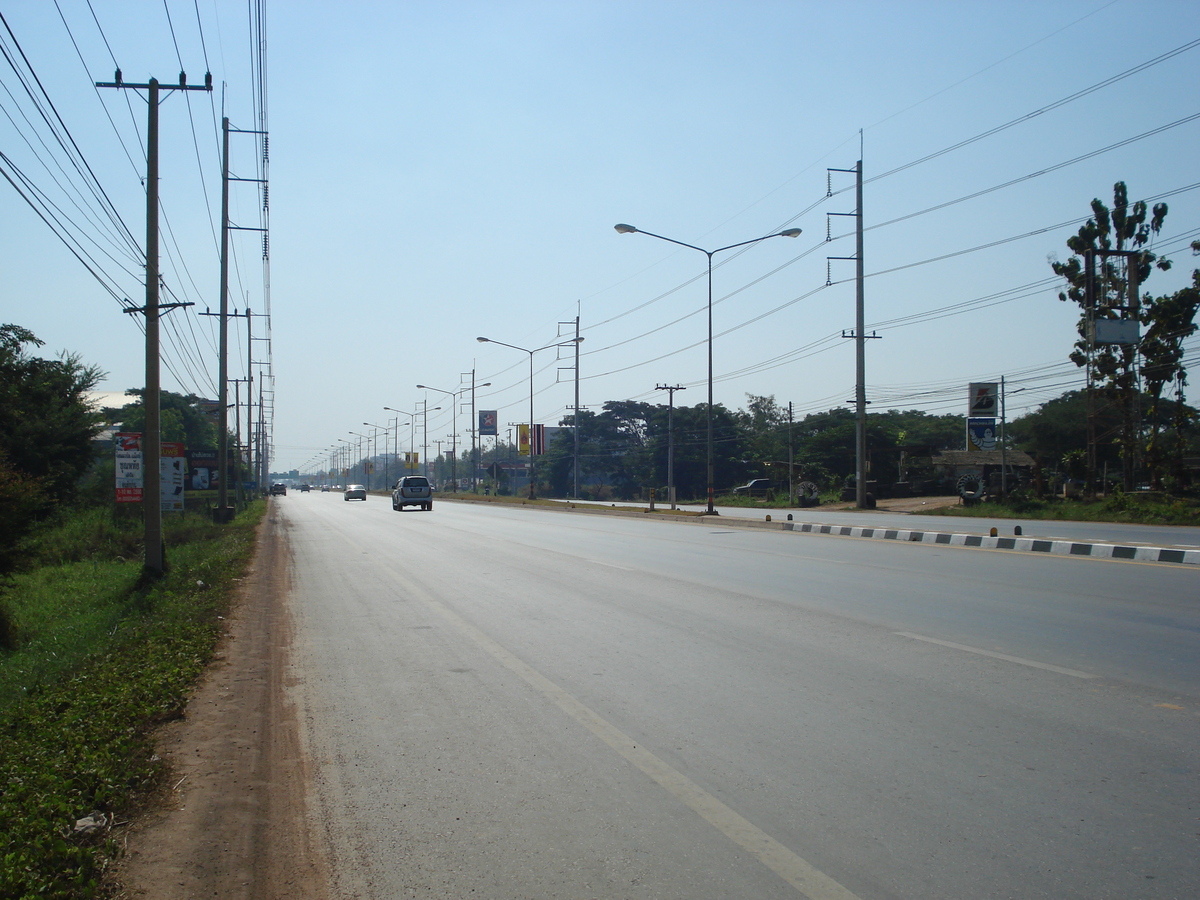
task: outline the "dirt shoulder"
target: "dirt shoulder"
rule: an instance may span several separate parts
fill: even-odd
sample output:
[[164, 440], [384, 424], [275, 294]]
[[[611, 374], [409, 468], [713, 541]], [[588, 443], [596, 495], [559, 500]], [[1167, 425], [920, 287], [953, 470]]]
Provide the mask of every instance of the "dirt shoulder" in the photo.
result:
[[[920, 513], [933, 509], [951, 506], [958, 506], [961, 502], [958, 496], [939, 496], [892, 498], [878, 499], [876, 508], [881, 511], [913, 513]], [[833, 510], [843, 510], [856, 508], [854, 501], [823, 505], [820, 509]]]
[[134, 822], [124, 835], [125, 852], [108, 879], [116, 897], [185, 900], [202, 897], [241, 898], [248, 900], [328, 900], [328, 863], [306, 809], [309, 768], [304, 753], [299, 717], [287, 698], [291, 631], [286, 605], [290, 566], [283, 524], [273, 504], [260, 528], [255, 562], [243, 583], [216, 657], [188, 704], [184, 718], [161, 729], [157, 750], [173, 770], [161, 802]]

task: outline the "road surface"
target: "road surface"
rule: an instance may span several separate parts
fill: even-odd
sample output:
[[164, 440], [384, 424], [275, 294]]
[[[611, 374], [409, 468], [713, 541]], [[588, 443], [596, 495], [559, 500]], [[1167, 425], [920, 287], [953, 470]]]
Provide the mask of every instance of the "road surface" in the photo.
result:
[[384, 497], [345, 503], [338, 494], [309, 493], [271, 501], [289, 547], [293, 698], [303, 721], [317, 816], [330, 849], [336, 897], [659, 898], [1165, 898], [1200, 896], [1200, 578], [1194, 568], [837, 538], [453, 503], [396, 513]]

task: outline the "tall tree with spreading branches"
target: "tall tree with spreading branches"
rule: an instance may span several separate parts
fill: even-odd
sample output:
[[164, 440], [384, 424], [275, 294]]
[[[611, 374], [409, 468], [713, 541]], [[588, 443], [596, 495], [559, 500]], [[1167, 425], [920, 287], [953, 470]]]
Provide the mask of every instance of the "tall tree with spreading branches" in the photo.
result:
[[[1155, 235], [1160, 232], [1169, 208], [1162, 202], [1149, 208], [1143, 200], [1130, 204], [1125, 182], [1117, 182], [1113, 188], [1113, 205], [1109, 207], [1096, 197], [1091, 204], [1093, 215], [1066, 244], [1074, 255], [1065, 262], [1051, 261], [1052, 270], [1067, 281], [1069, 287], [1058, 295], [1061, 302], [1075, 302], [1080, 308], [1079, 336], [1069, 357], [1080, 367], [1090, 366], [1088, 389], [1104, 404], [1126, 409], [1119, 435], [1126, 490], [1133, 488], [1134, 464], [1140, 449], [1140, 423], [1132, 413], [1139, 392], [1138, 375], [1139, 350], [1136, 344], [1096, 344], [1089, 335], [1089, 328], [1097, 320], [1122, 318], [1122, 307], [1129, 307], [1131, 277], [1140, 290], [1155, 268], [1169, 270], [1170, 262], [1145, 249]], [[1147, 301], [1136, 316], [1144, 324], [1158, 320], [1155, 302]], [[1096, 283], [1089, 289], [1085, 260], [1089, 252], [1097, 252]], [[1102, 251], [1133, 252], [1124, 266], [1117, 257], [1104, 257]]]

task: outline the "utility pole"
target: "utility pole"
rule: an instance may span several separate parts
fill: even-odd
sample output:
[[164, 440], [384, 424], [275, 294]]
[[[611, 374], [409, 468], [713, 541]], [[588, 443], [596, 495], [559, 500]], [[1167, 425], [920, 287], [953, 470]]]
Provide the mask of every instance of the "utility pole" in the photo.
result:
[[476, 410], [476, 395], [475, 370], [474, 365], [471, 371], [471, 473], [471, 492], [475, 494], [477, 483], [476, 475], [479, 465], [479, 460], [477, 452], [478, 430], [478, 422]]
[[789, 424], [788, 433], [788, 462], [789, 506], [793, 506], [795, 502], [794, 479], [793, 473], [794, 469], [793, 430], [793, 403], [789, 400], [788, 420]]
[[[866, 436], [866, 408], [867, 404], [865, 382], [865, 341], [869, 338], [876, 339], [880, 336], [873, 333], [868, 337], [865, 332], [864, 292], [863, 203], [863, 165], [861, 157], [854, 169], [831, 169], [827, 171], [853, 173], [856, 177], [856, 210], [852, 213], [828, 213], [827, 215], [854, 216], [856, 220], [856, 254], [852, 257], [828, 257], [828, 259], [856, 260], [856, 325], [852, 335], [848, 335], [843, 331], [843, 337], [854, 337], [856, 345], [856, 386], [854, 402], [856, 413], [856, 506], [861, 509], [867, 507]], [[832, 239], [827, 230], [827, 240]], [[826, 195], [832, 196], [831, 188]], [[831, 282], [827, 276], [827, 284]]]
[[[119, 68], [112, 83], [96, 83], [96, 87], [142, 90], [148, 91], [147, 157], [146, 298], [144, 312], [146, 327], [146, 380], [144, 397], [145, 425], [143, 439], [143, 468], [144, 564], [145, 574], [153, 578], [160, 577], [165, 571], [162, 528], [160, 456], [161, 452], [161, 415], [159, 337], [159, 236], [158, 231], [159, 175], [158, 142], [160, 82], [152, 77], [147, 84], [124, 83]], [[212, 91], [212, 73], [206, 73], [204, 86], [187, 86], [185, 73], [181, 72], [178, 85], [168, 86], [167, 92], [178, 90]]]
[[[572, 471], [573, 477], [572, 499], [579, 499], [579, 464], [581, 436], [579, 425], [580, 395], [580, 345], [582, 341], [580, 334], [580, 316], [577, 314], [573, 321], [559, 322], [559, 337], [562, 337], [562, 326], [574, 326], [574, 354], [573, 377], [574, 382], [573, 433], [573, 440], [574, 446]], [[557, 372], [561, 373], [565, 367], [560, 367]]]
[[[573, 499], [579, 500], [580, 496], [579, 478], [580, 474], [580, 457], [581, 433], [579, 417], [580, 405], [580, 355], [581, 351], [580, 328], [580, 317], [578, 313], [575, 319], [575, 349], [574, 384], [574, 446], [573, 469]], [[672, 503], [674, 503], [674, 496], [672, 496]]]
[[673, 407], [673, 398], [675, 391], [687, 389], [680, 385], [671, 386], [658, 384], [655, 389], [668, 391], [669, 397], [668, 430], [668, 489], [670, 506], [672, 510], [676, 509], [676, 491], [673, 468], [674, 452]]
[[229, 230], [266, 230], [259, 228], [238, 228], [229, 222], [229, 185], [231, 181], [250, 181], [262, 183], [262, 179], [233, 178], [230, 174], [229, 157], [230, 135], [231, 131], [242, 133], [242, 129], [231, 129], [228, 116], [222, 118], [222, 198], [220, 264], [219, 386], [218, 461], [218, 504], [214, 512], [214, 521], [220, 524], [232, 521], [234, 510], [228, 503], [228, 412], [228, 268]]

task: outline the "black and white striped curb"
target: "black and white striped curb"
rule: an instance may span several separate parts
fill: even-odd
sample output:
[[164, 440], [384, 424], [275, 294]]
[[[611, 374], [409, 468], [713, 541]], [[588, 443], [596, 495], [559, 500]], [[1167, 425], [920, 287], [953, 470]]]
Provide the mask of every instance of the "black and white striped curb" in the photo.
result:
[[1053, 555], [1074, 556], [1192, 565], [1200, 566], [1200, 549], [1184, 549], [1054, 540], [1022, 537], [1008, 537], [852, 526], [823, 525], [813, 523], [783, 522], [783, 530], [806, 533], [892, 540], [930, 544], [1048, 553]]

